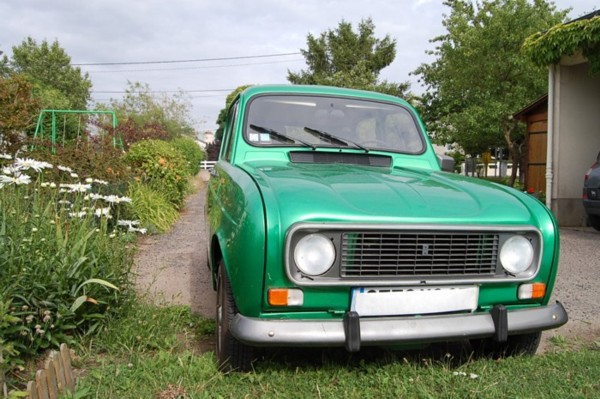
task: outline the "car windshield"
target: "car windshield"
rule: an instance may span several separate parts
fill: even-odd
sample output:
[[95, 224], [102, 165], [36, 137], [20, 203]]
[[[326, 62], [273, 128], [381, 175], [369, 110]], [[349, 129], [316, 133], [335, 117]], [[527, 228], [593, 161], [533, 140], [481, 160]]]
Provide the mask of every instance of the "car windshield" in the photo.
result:
[[[251, 101], [245, 124], [245, 138], [253, 146], [304, 146], [309, 145], [314, 148], [326, 147], [358, 149], [363, 151], [376, 150], [389, 151], [413, 154], [418, 154], [424, 151], [424, 141], [415, 119], [409, 110], [400, 105], [341, 97], [272, 95], [257, 97]], [[269, 132], [275, 132], [290, 139], [287, 143]]]

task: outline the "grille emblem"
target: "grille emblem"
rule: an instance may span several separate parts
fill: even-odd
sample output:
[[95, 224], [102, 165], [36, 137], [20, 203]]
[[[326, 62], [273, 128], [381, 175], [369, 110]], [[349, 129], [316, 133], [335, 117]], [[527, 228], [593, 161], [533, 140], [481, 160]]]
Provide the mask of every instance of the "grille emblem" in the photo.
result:
[[429, 254], [429, 244], [423, 244], [422, 246], [422, 250], [421, 254], [424, 256], [430, 255]]

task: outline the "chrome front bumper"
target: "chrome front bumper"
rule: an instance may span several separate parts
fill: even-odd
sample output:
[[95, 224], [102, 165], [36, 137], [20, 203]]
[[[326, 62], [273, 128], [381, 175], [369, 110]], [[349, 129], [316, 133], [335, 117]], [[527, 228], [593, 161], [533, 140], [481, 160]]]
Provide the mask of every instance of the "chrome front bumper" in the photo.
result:
[[[442, 315], [414, 317], [367, 317], [359, 319], [360, 328], [360, 345], [384, 345], [433, 342], [492, 337], [497, 333], [496, 325], [490, 313], [477, 313], [473, 314]], [[245, 344], [256, 346], [344, 346], [347, 342], [343, 320], [279, 320], [250, 318], [237, 314], [231, 322], [230, 330], [234, 337]], [[566, 323], [568, 319], [566, 311], [560, 302], [548, 306], [515, 310], [506, 313], [508, 335], [527, 333], [556, 328]]]

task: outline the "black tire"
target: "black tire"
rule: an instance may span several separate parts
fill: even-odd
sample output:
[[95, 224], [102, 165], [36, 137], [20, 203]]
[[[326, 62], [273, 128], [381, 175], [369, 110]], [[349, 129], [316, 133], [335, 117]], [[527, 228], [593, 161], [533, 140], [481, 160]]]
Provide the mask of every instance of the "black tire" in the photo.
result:
[[588, 215], [589, 224], [595, 229], [595, 230], [600, 231], [600, 216], [598, 215]]
[[222, 371], [250, 371], [254, 353], [253, 348], [242, 343], [233, 337], [229, 329], [230, 324], [234, 316], [237, 312], [237, 308], [234, 301], [227, 275], [222, 262], [219, 265], [217, 287], [216, 322], [217, 327], [216, 336], [216, 352], [218, 368]]
[[521, 355], [527, 356], [531, 356], [535, 354], [540, 343], [541, 337], [541, 332], [535, 332], [533, 333], [509, 336], [506, 342], [501, 343], [497, 342], [492, 339], [478, 339], [470, 340], [472, 348], [476, 356], [481, 357], [487, 357], [495, 359], [506, 357]]

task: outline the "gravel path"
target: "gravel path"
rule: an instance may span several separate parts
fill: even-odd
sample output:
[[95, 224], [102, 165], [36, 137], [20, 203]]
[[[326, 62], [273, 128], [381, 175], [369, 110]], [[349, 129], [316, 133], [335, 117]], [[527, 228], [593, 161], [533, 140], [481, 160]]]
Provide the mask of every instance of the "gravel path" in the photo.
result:
[[190, 305], [192, 312], [210, 318], [214, 317], [215, 309], [216, 294], [213, 289], [210, 274], [206, 266], [206, 235], [204, 221], [205, 183], [200, 174], [194, 181], [196, 192], [186, 198], [185, 204], [179, 220], [170, 232], [165, 234], [145, 237], [139, 242], [134, 265], [134, 269], [137, 276], [136, 283], [139, 292], [146, 295], [148, 299], [158, 304], [179, 304]]
[[586, 342], [600, 340], [600, 313], [597, 308], [600, 303], [600, 232], [596, 231], [590, 227], [585, 228], [561, 228], [561, 250], [558, 274], [552, 298], [562, 302], [565, 307], [569, 316], [569, 323], [558, 329], [549, 331], [544, 334], [545, 342], [552, 336], [561, 335], [567, 338], [572, 342], [576, 337]]
[[[180, 220], [168, 234], [146, 237], [140, 241], [135, 262], [138, 291], [147, 294], [148, 298], [158, 304], [179, 304], [190, 305], [193, 312], [210, 318], [214, 317], [216, 295], [212, 288], [212, 284], [206, 264], [206, 237], [204, 222], [205, 182], [199, 176], [195, 181], [197, 191], [187, 198]], [[600, 302], [600, 233], [590, 228], [569, 229], [561, 229], [561, 252], [559, 272], [553, 294], [553, 298], [562, 302], [566, 308], [569, 315], [569, 322], [560, 329], [545, 332], [540, 352], [546, 350], [549, 338], [558, 335], [566, 337], [570, 343], [577, 342], [579, 337], [585, 342], [600, 340], [600, 313], [597, 307]]]

